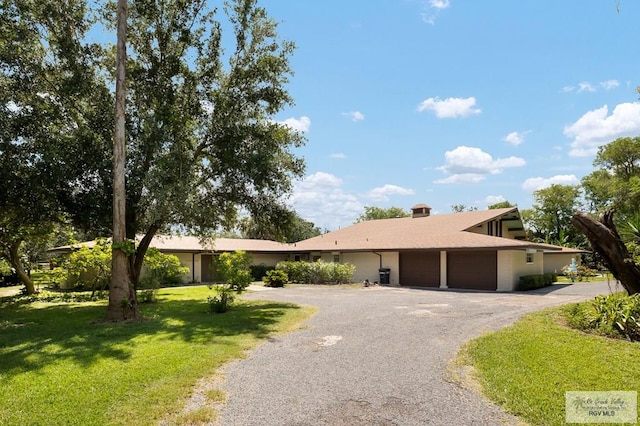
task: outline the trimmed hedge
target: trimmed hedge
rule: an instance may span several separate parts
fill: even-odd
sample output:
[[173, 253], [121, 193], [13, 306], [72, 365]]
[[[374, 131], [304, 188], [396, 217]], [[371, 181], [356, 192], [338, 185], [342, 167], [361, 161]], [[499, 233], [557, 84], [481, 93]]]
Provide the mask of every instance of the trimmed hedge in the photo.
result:
[[541, 274], [520, 276], [518, 285], [516, 287], [515, 291], [524, 291], [531, 290], [548, 286], [552, 285], [553, 283], [557, 281], [557, 274], [553, 273], [544, 273], [546, 274]]
[[276, 269], [284, 271], [287, 275], [290, 282], [295, 283], [315, 284], [338, 283], [348, 283], [353, 282], [353, 276], [356, 269], [355, 265], [348, 263], [342, 263], [326, 262], [319, 260], [314, 262], [294, 261], [286, 261], [280, 262], [276, 265]]

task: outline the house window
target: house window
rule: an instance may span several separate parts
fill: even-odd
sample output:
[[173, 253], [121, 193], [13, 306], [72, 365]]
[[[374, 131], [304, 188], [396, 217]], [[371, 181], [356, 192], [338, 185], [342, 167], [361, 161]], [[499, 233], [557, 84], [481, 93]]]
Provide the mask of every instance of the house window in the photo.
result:
[[333, 262], [335, 263], [339, 263], [340, 261], [340, 255], [338, 254], [334, 254], [333, 257]]
[[316, 256], [315, 254], [312, 258], [312, 261], [315, 262], [319, 261], [321, 258], [321, 256]]
[[301, 255], [294, 255], [294, 261], [301, 261]]
[[526, 255], [526, 263], [534, 263], [534, 253], [531, 253], [527, 252]]
[[493, 222], [491, 221], [489, 222], [488, 223], [488, 230], [487, 234], [489, 235], [493, 235]]

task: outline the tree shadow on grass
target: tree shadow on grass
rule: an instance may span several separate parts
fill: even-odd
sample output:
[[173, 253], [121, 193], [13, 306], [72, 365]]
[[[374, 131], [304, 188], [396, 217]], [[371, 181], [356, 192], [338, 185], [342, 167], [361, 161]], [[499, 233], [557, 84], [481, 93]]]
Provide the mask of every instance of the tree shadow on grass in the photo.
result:
[[216, 344], [237, 344], [232, 338], [245, 336], [263, 339], [277, 329], [280, 318], [288, 312], [299, 308], [295, 304], [268, 302], [240, 302], [225, 314], [209, 314], [207, 302], [200, 299], [183, 300], [165, 300], [149, 305], [140, 305], [144, 320], [127, 323], [106, 323], [98, 322], [105, 314], [107, 304], [24, 304], [18, 305], [0, 304], [0, 376], [9, 376], [23, 372], [44, 372], [45, 366], [63, 360], [70, 361], [81, 367], [88, 367], [107, 358], [125, 362], [132, 358], [139, 345], [158, 345], [158, 352], [162, 352], [162, 345], [177, 340], [197, 345]]

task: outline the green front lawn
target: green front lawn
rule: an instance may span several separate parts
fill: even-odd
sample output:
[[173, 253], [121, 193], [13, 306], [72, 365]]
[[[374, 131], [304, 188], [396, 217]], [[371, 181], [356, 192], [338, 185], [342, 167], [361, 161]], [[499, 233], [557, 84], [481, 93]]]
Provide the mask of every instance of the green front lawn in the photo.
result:
[[[145, 321], [123, 324], [107, 324], [98, 322], [105, 314], [106, 302], [64, 303], [0, 303], [0, 425], [49, 425], [64, 424], [93, 425], [120, 424], [157, 424], [160, 419], [167, 419], [171, 425], [193, 421], [181, 410], [198, 379], [214, 374], [217, 368], [229, 360], [242, 357], [244, 352], [272, 334], [296, 330], [301, 323], [315, 312], [314, 308], [283, 303], [242, 301], [226, 314], [209, 314], [206, 299], [212, 293], [206, 286], [160, 290], [158, 303], [140, 306]], [[211, 403], [220, 399], [220, 392], [209, 391]], [[216, 415], [208, 409], [205, 416]]]
[[463, 364], [472, 365], [485, 394], [493, 401], [504, 407], [507, 412], [514, 414], [535, 425], [565, 425], [565, 391], [605, 391], [612, 390], [633, 391], [640, 390], [640, 344], [590, 335], [559, 325], [561, 321], [561, 307], [528, 315], [514, 325], [471, 341], [461, 351], [460, 359]]

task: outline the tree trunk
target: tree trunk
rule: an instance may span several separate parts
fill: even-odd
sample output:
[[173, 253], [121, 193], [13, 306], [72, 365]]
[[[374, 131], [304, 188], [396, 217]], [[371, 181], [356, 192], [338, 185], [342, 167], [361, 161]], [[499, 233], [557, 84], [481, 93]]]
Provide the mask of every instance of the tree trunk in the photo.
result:
[[11, 266], [15, 269], [18, 276], [22, 282], [25, 286], [26, 290], [26, 294], [32, 295], [36, 293], [35, 286], [29, 275], [24, 269], [22, 262], [19, 255], [19, 249], [22, 241], [18, 241], [11, 244], [9, 248], [10, 261]]
[[145, 256], [151, 241], [160, 227], [154, 224], [149, 229], [138, 245], [134, 254], [129, 257], [129, 266], [130, 278], [135, 287], [137, 288], [140, 278], [141, 271]]
[[118, 0], [117, 7], [117, 50], [116, 83], [115, 122], [113, 158], [113, 240], [112, 263], [112, 278], [109, 295], [109, 304], [105, 320], [110, 321], [120, 321], [139, 318], [135, 288], [130, 281], [128, 257], [124, 244], [126, 240], [126, 207], [125, 168], [126, 155], [125, 150], [125, 104], [126, 92], [125, 88], [127, 0]]
[[601, 255], [609, 269], [630, 295], [640, 292], [640, 268], [632, 259], [613, 222], [613, 210], [607, 210], [600, 217], [599, 222], [584, 213], [580, 212], [575, 213], [571, 220], [572, 224], [582, 232], [588, 239], [593, 249]]

